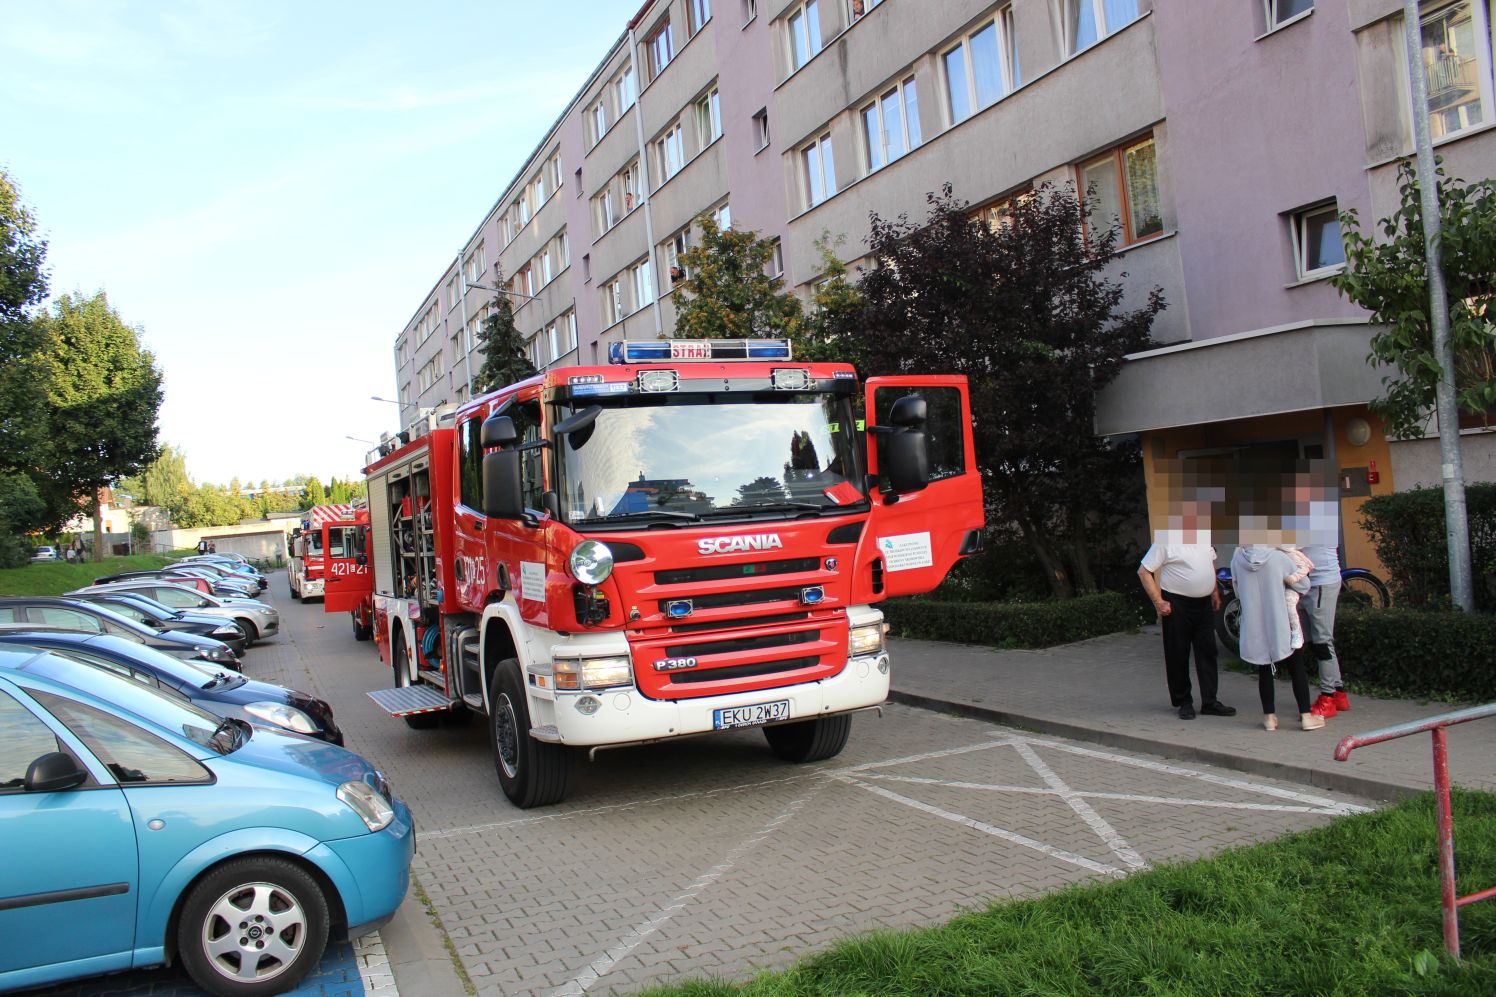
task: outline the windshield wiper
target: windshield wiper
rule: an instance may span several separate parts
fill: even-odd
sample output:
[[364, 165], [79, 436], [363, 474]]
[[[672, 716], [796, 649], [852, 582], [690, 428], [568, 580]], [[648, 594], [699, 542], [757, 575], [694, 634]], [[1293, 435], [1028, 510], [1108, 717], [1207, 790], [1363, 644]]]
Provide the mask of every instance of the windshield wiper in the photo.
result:
[[750, 505], [733, 506], [715, 509], [705, 515], [714, 517], [759, 512], [809, 511], [819, 515], [828, 509], [839, 509], [843, 507], [827, 506], [816, 503], [788, 500], [784, 501], [763, 502]]
[[594, 517], [572, 521], [573, 526], [622, 523], [632, 520], [651, 519], [668, 521], [697, 522], [701, 517], [694, 513], [672, 510], [654, 509], [621, 513], [600, 517]]

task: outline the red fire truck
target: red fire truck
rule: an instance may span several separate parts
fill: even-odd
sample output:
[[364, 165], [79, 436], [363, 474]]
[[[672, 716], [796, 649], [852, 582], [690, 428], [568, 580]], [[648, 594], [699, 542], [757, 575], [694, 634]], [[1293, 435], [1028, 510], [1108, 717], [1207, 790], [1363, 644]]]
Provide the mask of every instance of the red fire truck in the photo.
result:
[[395, 686], [369, 694], [381, 707], [416, 728], [432, 727], [452, 711], [470, 711], [486, 717], [497, 775], [510, 801], [525, 808], [562, 800], [574, 749], [619, 746], [758, 725], [775, 754], [796, 763], [835, 756], [847, 742], [852, 714], [885, 702], [890, 670], [880, 600], [932, 590], [960, 557], [980, 549], [984, 507], [972, 439], [965, 377], [875, 377], [860, 388], [849, 365], [794, 362], [784, 341], [665, 341], [617, 343], [608, 366], [558, 368], [472, 400], [393, 452], [370, 455], [367, 546], [353, 557], [369, 562], [375, 640]]
[[345, 516], [323, 520], [321, 541], [324, 554], [324, 611], [331, 613], [350, 613], [355, 640], [368, 641], [373, 633], [373, 610], [372, 587], [367, 555], [369, 527], [368, 505], [356, 501]]
[[322, 597], [324, 593], [324, 543], [323, 524], [330, 521], [339, 521], [352, 516], [352, 506], [347, 504], [325, 504], [312, 507], [299, 527], [293, 528], [288, 545], [289, 556], [288, 585], [292, 596], [299, 600]]

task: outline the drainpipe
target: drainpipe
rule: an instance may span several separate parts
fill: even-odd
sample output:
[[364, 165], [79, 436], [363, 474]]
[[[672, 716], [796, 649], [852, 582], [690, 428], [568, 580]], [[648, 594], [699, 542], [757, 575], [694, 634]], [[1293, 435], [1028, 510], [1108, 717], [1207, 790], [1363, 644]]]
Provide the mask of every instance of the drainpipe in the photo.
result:
[[628, 29], [629, 48], [638, 91], [634, 104], [636, 140], [639, 155], [641, 186], [640, 196], [643, 209], [647, 243], [647, 257], [651, 263], [651, 280], [656, 284], [651, 289], [654, 324], [657, 338], [663, 338], [663, 327], [658, 280], [658, 261], [655, 257], [655, 241], [652, 221], [651, 198], [651, 183], [642, 120], [643, 111], [642, 104], [643, 97], [642, 70], [638, 54], [638, 46], [636, 30], [636, 20], [630, 23]]
[[459, 253], [456, 261], [460, 292], [460, 299], [461, 333], [463, 348], [463, 357], [467, 389], [465, 400], [472, 398], [473, 384], [471, 365], [471, 345], [469, 338], [466, 303], [466, 294], [468, 289], [463, 266], [462, 254]]

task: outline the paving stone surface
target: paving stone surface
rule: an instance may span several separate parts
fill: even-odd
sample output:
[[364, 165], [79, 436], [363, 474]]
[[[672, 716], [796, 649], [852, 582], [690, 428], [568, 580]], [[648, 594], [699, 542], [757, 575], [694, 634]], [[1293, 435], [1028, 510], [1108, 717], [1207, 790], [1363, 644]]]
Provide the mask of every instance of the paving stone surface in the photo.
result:
[[779, 763], [756, 730], [601, 753], [578, 763], [565, 803], [529, 811], [512, 808], [497, 784], [483, 722], [418, 732], [380, 712], [364, 694], [389, 683], [372, 643], [354, 642], [347, 616], [323, 615], [320, 604], [293, 604], [275, 587], [287, 625], [281, 641], [250, 657], [250, 674], [299, 686], [331, 700], [352, 748], [377, 761], [415, 812], [420, 839], [415, 869], [480, 995], [607, 993], [700, 976], [743, 978], [854, 934], [878, 928], [926, 926], [996, 898], [1036, 895], [1073, 882], [1109, 878], [1318, 825], [1363, 803], [1348, 796], [1191, 763], [1170, 761], [896, 705], [879, 717], [858, 716], [848, 748], [835, 759], [802, 767]]

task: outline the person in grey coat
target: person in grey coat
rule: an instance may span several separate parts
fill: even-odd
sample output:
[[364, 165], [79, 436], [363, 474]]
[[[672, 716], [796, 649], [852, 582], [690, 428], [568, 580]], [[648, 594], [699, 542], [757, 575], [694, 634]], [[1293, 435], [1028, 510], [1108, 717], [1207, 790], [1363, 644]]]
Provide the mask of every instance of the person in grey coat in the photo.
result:
[[[1241, 606], [1240, 627], [1240, 657], [1257, 667], [1260, 698], [1264, 715], [1264, 728], [1269, 731], [1277, 730], [1274, 675], [1278, 664], [1288, 665], [1303, 730], [1313, 730], [1324, 726], [1324, 718], [1313, 715], [1303, 654], [1292, 649], [1288, 611], [1284, 596], [1288, 578], [1297, 571], [1292, 558], [1281, 550], [1261, 543], [1238, 547], [1231, 561], [1233, 585]], [[1310, 587], [1307, 578], [1301, 578], [1291, 586], [1302, 595]]]

